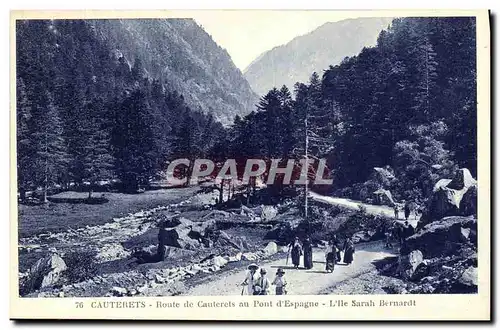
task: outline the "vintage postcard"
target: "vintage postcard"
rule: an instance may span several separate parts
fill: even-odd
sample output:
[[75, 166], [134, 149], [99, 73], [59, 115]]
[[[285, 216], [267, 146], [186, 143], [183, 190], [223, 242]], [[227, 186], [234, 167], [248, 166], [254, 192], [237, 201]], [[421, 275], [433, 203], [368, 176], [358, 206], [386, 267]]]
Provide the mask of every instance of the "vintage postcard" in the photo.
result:
[[11, 11], [11, 292], [10, 318], [19, 319], [275, 320], [490, 320], [490, 30], [488, 10], [301, 11], [255, 10], [166, 11]]

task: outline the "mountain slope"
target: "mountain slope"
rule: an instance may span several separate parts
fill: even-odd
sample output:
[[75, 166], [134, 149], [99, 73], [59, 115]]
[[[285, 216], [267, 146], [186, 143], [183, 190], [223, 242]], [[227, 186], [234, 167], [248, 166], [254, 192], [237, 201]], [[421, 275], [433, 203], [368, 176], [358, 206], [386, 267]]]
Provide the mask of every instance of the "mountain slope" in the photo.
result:
[[145, 69], [150, 77], [160, 79], [167, 89], [177, 91], [183, 95], [187, 103], [191, 108], [212, 114], [215, 118], [224, 123], [229, 123], [236, 114], [243, 115], [251, 111], [256, 102], [257, 97], [241, 74], [240, 70], [236, 68], [227, 52], [215, 43], [211, 37], [192, 19], [114, 19], [110, 20], [90, 20], [89, 22], [100, 36], [119, 54], [123, 54], [128, 60], [140, 58]]
[[308, 34], [297, 37], [285, 45], [276, 47], [261, 55], [244, 70], [244, 75], [256, 93], [263, 95], [272, 88], [286, 85], [291, 89], [296, 82], [304, 82], [308, 80], [312, 72], [316, 71], [320, 73], [331, 65], [339, 64], [346, 57], [358, 54], [364, 47], [374, 45], [380, 31], [390, 24], [392, 18], [360, 18], [356, 19], [349, 19], [337, 22], [326, 23]]

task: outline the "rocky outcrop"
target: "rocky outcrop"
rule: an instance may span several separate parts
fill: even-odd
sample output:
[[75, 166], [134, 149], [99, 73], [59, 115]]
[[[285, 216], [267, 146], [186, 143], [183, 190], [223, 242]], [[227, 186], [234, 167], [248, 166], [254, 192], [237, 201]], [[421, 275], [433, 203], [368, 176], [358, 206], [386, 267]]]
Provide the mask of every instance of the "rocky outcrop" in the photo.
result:
[[472, 176], [468, 169], [462, 168], [457, 171], [453, 179], [441, 179], [435, 184], [428, 208], [428, 210], [421, 222], [423, 224], [438, 220], [447, 216], [467, 216], [476, 214], [477, 202], [477, 182]]
[[374, 202], [379, 205], [393, 205], [396, 203], [395, 202], [390, 191], [382, 188], [379, 189], [373, 192], [374, 198]]
[[[452, 254], [464, 243], [476, 244], [473, 237], [477, 230], [477, 219], [473, 217], [465, 217], [455, 216], [453, 217], [446, 217], [439, 221], [433, 222], [427, 225], [414, 235], [408, 238], [401, 251], [403, 255], [415, 250], [420, 250], [426, 258]], [[464, 233], [469, 232], [469, 234]]]
[[408, 280], [412, 278], [417, 269], [423, 261], [423, 253], [419, 250], [415, 250], [405, 255], [400, 255], [399, 260], [399, 267], [398, 272], [403, 278]]
[[451, 216], [425, 225], [420, 231], [408, 238], [402, 247], [401, 252], [394, 275], [407, 281], [407, 293], [477, 293], [477, 221], [475, 217]]
[[275, 254], [278, 252], [278, 245], [274, 242], [269, 242], [263, 250], [264, 254], [268, 256]]
[[209, 220], [202, 222], [193, 222], [187, 219], [181, 218], [179, 224], [173, 227], [166, 227], [162, 235], [163, 245], [186, 249], [196, 249], [206, 245], [208, 247], [211, 236], [215, 229], [215, 221]]
[[50, 255], [40, 259], [30, 268], [29, 273], [26, 280], [22, 286], [24, 292], [28, 293], [43, 288], [52, 286], [56, 284], [62, 277], [63, 272], [67, 269], [66, 262], [57, 254], [53, 253]]

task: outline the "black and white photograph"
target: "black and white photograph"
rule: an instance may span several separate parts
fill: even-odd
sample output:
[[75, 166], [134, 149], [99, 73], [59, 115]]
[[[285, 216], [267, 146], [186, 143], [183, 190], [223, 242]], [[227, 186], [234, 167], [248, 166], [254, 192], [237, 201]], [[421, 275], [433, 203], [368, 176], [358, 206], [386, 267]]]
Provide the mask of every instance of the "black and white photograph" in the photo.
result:
[[192, 16], [156, 18], [28, 18], [15, 20], [15, 139], [17, 214], [18, 295], [22, 298], [220, 296], [328, 295], [333, 296], [379, 295], [381, 306], [412, 306], [415, 295], [479, 294], [478, 240], [491, 233], [478, 231], [478, 133], [477, 16], [406, 16], [327, 11], [193, 11]]

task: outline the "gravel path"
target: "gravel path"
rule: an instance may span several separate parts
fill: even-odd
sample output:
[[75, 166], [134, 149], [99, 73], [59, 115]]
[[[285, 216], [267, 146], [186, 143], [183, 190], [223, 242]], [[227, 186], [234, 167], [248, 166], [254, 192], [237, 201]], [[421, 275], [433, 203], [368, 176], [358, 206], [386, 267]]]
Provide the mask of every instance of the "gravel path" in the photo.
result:
[[[288, 290], [288, 295], [293, 295], [318, 294], [334, 286], [347, 280], [375, 270], [375, 266], [372, 262], [391, 256], [395, 256], [395, 251], [384, 249], [382, 242], [372, 242], [374, 243], [358, 244], [354, 258], [354, 262], [350, 265], [337, 264], [334, 273], [325, 273], [325, 251], [320, 249], [314, 249], [313, 254], [314, 265], [313, 269], [308, 270], [302, 269], [297, 270], [291, 269], [290, 260], [287, 267], [285, 258], [260, 265], [268, 270], [268, 278], [272, 281], [278, 267], [285, 268], [287, 282], [289, 283]], [[190, 289], [185, 295], [194, 296], [227, 295], [240, 295], [242, 291], [241, 283], [244, 279], [247, 271], [246, 269], [240, 269], [229, 272], [214, 274], [210, 280], [205, 282]], [[271, 287], [271, 294], [274, 294], [274, 287]]]

